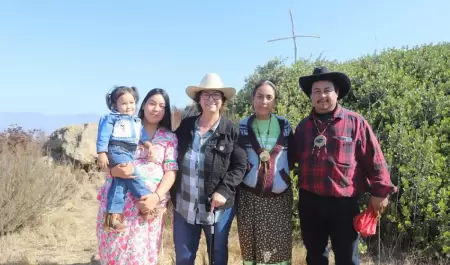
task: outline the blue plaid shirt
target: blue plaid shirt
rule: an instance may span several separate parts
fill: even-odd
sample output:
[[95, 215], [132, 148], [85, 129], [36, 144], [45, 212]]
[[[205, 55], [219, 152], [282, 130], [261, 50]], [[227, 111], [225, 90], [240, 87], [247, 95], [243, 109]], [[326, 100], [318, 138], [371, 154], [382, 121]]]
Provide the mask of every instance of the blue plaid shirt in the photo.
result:
[[188, 223], [192, 224], [196, 224], [197, 214], [206, 213], [206, 208], [207, 198], [205, 194], [204, 181], [205, 178], [204, 173], [205, 143], [214, 133], [219, 124], [220, 119], [201, 137], [198, 126], [198, 118], [195, 123], [194, 132], [194, 136], [192, 146], [187, 151], [182, 162], [181, 169], [182, 175], [181, 186], [176, 198], [176, 211], [185, 218]]

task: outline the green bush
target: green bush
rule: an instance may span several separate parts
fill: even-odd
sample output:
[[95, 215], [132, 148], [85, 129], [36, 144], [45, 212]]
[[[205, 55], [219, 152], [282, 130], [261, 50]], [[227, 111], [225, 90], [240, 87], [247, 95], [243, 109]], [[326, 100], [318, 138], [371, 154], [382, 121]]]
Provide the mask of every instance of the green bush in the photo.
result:
[[[300, 120], [309, 114], [311, 107], [309, 100], [298, 87], [298, 76], [311, 74], [314, 67], [318, 65], [326, 65], [333, 70], [342, 71], [348, 74], [352, 80], [352, 90], [341, 103], [345, 107], [360, 113], [369, 121], [379, 140], [390, 168], [392, 181], [399, 187], [399, 192], [392, 197], [390, 207], [381, 219], [381, 236], [385, 244], [397, 250], [414, 249], [425, 255], [450, 254], [450, 169], [448, 165], [450, 158], [450, 43], [441, 43], [398, 49], [391, 49], [345, 62], [330, 61], [319, 59], [313, 62], [304, 60], [288, 67], [281, 59], [275, 59], [257, 68], [253, 74], [246, 78], [244, 87], [230, 104], [228, 115], [234, 120], [238, 120], [251, 112], [251, 104], [250, 91], [260, 78], [268, 78], [275, 81], [280, 92], [277, 110], [278, 114], [287, 117], [294, 130]], [[299, 235], [298, 220], [295, 216], [296, 234]]]

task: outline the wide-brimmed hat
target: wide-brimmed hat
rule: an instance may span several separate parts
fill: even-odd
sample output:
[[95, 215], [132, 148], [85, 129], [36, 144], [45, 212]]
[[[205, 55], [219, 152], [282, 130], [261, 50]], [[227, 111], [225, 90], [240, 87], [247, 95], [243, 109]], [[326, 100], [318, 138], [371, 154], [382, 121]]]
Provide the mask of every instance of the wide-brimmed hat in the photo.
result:
[[338, 88], [338, 100], [346, 96], [350, 90], [351, 86], [351, 82], [349, 77], [345, 74], [340, 72], [336, 72], [330, 71], [330, 69], [324, 66], [315, 68], [312, 75], [307, 76], [303, 76], [299, 78], [299, 84], [301, 88], [308, 97], [311, 95], [312, 85], [314, 82], [322, 80], [332, 81]]
[[186, 89], [186, 93], [191, 99], [195, 99], [195, 96], [198, 92], [206, 90], [212, 90], [221, 91], [226, 99], [229, 100], [235, 96], [236, 92], [235, 88], [231, 87], [224, 87], [223, 81], [222, 80], [218, 74], [214, 73], [207, 73], [202, 79], [199, 85], [197, 86], [192, 85], [187, 87]]

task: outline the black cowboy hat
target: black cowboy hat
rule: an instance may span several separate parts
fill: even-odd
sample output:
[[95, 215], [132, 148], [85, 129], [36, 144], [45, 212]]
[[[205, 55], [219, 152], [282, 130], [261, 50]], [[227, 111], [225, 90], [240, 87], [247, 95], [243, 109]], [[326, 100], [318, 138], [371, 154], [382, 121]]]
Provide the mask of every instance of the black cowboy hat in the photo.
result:
[[335, 72], [331, 71], [325, 66], [315, 68], [312, 75], [307, 76], [303, 76], [299, 78], [299, 84], [301, 88], [308, 97], [311, 95], [312, 85], [314, 82], [322, 80], [332, 81], [338, 88], [338, 99], [345, 97], [349, 91], [351, 87], [351, 82], [349, 78], [346, 74], [339, 72]]

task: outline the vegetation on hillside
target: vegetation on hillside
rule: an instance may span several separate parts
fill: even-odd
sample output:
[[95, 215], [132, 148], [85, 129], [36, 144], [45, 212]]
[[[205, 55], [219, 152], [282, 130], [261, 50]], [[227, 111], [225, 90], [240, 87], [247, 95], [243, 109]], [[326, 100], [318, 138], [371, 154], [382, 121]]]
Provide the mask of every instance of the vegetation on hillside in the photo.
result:
[[[450, 169], [449, 165], [450, 157], [450, 43], [443, 43], [435, 45], [425, 45], [418, 47], [387, 50], [346, 62], [328, 61], [322, 58], [313, 61], [301, 60], [290, 66], [284, 64], [282, 60], [274, 59], [262, 66], [257, 67], [254, 73], [245, 79], [245, 86], [238, 94], [229, 110], [230, 118], [237, 121], [251, 112], [251, 90], [258, 80], [262, 78], [274, 80], [279, 89], [278, 114], [287, 117], [294, 129], [300, 120], [308, 115], [311, 109], [310, 101], [299, 88], [298, 81], [299, 76], [311, 74], [315, 66], [326, 64], [330, 69], [347, 73], [352, 81], [352, 90], [341, 103], [344, 107], [361, 113], [371, 124], [380, 142], [390, 168], [392, 180], [401, 189], [391, 200], [390, 207], [381, 219], [381, 236], [384, 244], [394, 252], [413, 248], [420, 251], [420, 255], [429, 256], [450, 254]], [[295, 218], [297, 232], [299, 221]]]
[[0, 177], [0, 235], [7, 234], [18, 230], [26, 226], [32, 226], [36, 225], [41, 217], [46, 214], [54, 207], [60, 205], [65, 198], [69, 198], [76, 188], [76, 180], [73, 167], [55, 164], [47, 157], [43, 156], [43, 133], [39, 131], [26, 131], [16, 125], [9, 128], [0, 134], [0, 168], [1, 172]]
[[[294, 129], [300, 120], [308, 115], [311, 109], [309, 99], [299, 90], [298, 77], [310, 74], [316, 65], [325, 65], [334, 70], [346, 72], [352, 79], [352, 90], [341, 103], [345, 107], [361, 113], [371, 124], [380, 142], [390, 168], [393, 182], [401, 189], [391, 200], [391, 204], [381, 220], [381, 237], [384, 248], [392, 251], [382, 256], [405, 251], [419, 253], [418, 258], [450, 255], [450, 166], [450, 71], [450, 43], [443, 43], [410, 48], [391, 49], [345, 62], [330, 61], [320, 58], [314, 61], [301, 60], [293, 65], [286, 65], [282, 60], [276, 59], [256, 68], [255, 72], [245, 79], [245, 86], [228, 106], [228, 117], [236, 122], [251, 112], [250, 91], [260, 78], [272, 79], [278, 86], [280, 93], [277, 109], [278, 114], [286, 116]], [[0, 238], [5, 246], [8, 241], [1, 235], [43, 223], [39, 219], [74, 193], [80, 177], [84, 175], [71, 166], [52, 162], [43, 156], [43, 140], [37, 131], [25, 131], [19, 127], [12, 127], [0, 134], [0, 201]], [[191, 107], [184, 110], [173, 108], [173, 127], [177, 127], [181, 119]], [[376, 236], [363, 241], [371, 245]], [[294, 217], [297, 237], [299, 221]], [[441, 264], [449, 264], [447, 259]]]

